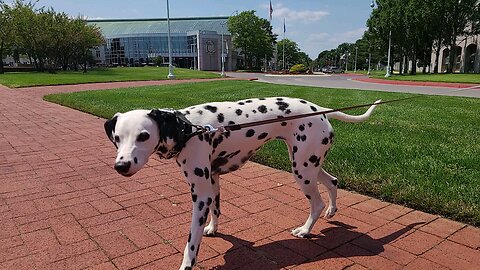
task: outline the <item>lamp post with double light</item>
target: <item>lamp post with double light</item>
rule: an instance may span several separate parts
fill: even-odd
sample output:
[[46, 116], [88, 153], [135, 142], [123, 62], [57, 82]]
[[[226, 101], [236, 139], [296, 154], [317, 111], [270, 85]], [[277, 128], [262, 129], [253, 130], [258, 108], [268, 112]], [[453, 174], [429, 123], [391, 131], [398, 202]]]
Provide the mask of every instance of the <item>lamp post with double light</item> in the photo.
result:
[[[391, 38], [392, 32], [390, 28], [389, 35], [389, 40], [388, 53], [387, 70], [385, 77], [390, 77], [391, 75]], [[383, 8], [383, 7], [380, 1], [378, 0], [372, 0], [370, 6], [373, 9], [375, 7], [375, 3], [379, 6]]]

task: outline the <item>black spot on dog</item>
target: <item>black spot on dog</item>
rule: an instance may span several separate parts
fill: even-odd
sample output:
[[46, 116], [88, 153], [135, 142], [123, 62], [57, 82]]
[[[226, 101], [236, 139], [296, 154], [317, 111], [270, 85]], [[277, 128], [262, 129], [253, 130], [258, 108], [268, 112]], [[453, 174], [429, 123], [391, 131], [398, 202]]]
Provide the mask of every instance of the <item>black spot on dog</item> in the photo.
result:
[[306, 180], [303, 182], [307, 185], [310, 184], [310, 180]]
[[184, 171], [185, 178], [186, 176], [188, 179], [188, 175], [187, 171]]
[[258, 111], [264, 114], [268, 112], [267, 107], [264, 105], [262, 105], [258, 107]]
[[212, 198], [209, 197], [207, 200], [207, 205], [210, 206], [212, 202]]
[[205, 178], [208, 180], [210, 177], [209, 170], [206, 166], [204, 170]]
[[215, 207], [218, 209], [220, 209], [220, 194], [217, 194], [215, 198]]
[[192, 194], [192, 201], [195, 202], [197, 201], [197, 195], [196, 194]]
[[332, 132], [331, 131], [329, 135], [330, 143], [333, 143], [334, 137], [334, 133]]
[[226, 138], [229, 138], [231, 134], [231, 132], [230, 131], [226, 131], [224, 134]]
[[301, 138], [302, 141], [306, 141], [307, 138], [306, 135], [302, 135]]
[[305, 195], [308, 200], [310, 200], [312, 198], [308, 195]]
[[239, 116], [241, 115], [243, 111], [240, 109], [238, 109], [234, 112]]
[[275, 103], [279, 106], [279, 110], [281, 111], [285, 111], [289, 106], [289, 104], [285, 102], [281, 101]]
[[187, 110], [185, 113], [187, 115], [191, 114], [189, 113], [191, 112]]
[[205, 109], [213, 113], [216, 113], [217, 111], [217, 107], [209, 105], [205, 105], [207, 106], [204, 106], [204, 110]]
[[268, 133], [264, 133], [266, 132], [263, 133], [258, 136], [259, 141], [260, 140], [266, 138], [268, 135]]
[[286, 126], [287, 124], [287, 122], [283, 122], [282, 121], [281, 126]]
[[322, 140], [322, 144], [325, 145], [327, 145], [329, 141], [330, 140], [326, 137]]
[[202, 201], [199, 202], [199, 206], [198, 206], [200, 211], [202, 211], [205, 205], [206, 204]]
[[217, 115], [217, 119], [219, 123], [223, 123], [225, 119], [224, 115], [225, 114], [221, 113]]
[[254, 101], [250, 100], [246, 100], [245, 103], [252, 103]]
[[252, 110], [252, 111], [255, 115], [257, 112], [256, 110]]
[[219, 153], [219, 156], [225, 156], [227, 152], [225, 151], [223, 151]]
[[[195, 258], [193, 258], [191, 262], [191, 263], [192, 268], [195, 264]], [[190, 270], [191, 270], [191, 269], [190, 268]]]
[[224, 157], [219, 157], [212, 161], [211, 168], [213, 173], [214, 172], [218, 172], [220, 167], [228, 163], [228, 159]]
[[294, 174], [297, 175], [299, 174], [298, 170], [294, 170]]
[[193, 245], [192, 244], [190, 248], [192, 252], [193, 251], [195, 250], [195, 246]]
[[201, 110], [197, 111], [198, 114], [203, 115], [203, 111]]
[[306, 162], [304, 162], [303, 165], [304, 167], [308, 167], [308, 163]]
[[189, 233], [188, 242], [192, 241], [191, 240], [191, 232]]
[[298, 175], [299, 180], [300, 179], [303, 179], [303, 176], [302, 175]]
[[295, 168], [297, 165], [298, 164], [294, 161], [292, 164], [293, 167]]
[[248, 118], [249, 118], [249, 114], [245, 114], [245, 117]]
[[297, 135], [296, 138], [297, 141], [300, 141], [301, 140], [301, 136], [299, 135]]
[[204, 222], [204, 217], [203, 216], [199, 218], [199, 225], [202, 226], [203, 226], [205, 221]]
[[230, 121], [229, 120], [228, 125], [235, 125], [235, 122], [234, 121]]
[[309, 159], [309, 160], [311, 163], [315, 163], [317, 161], [318, 157], [315, 155], [311, 155]]
[[298, 147], [297, 146], [293, 146], [293, 153], [296, 153], [298, 151]]
[[243, 102], [238, 102], [238, 105], [245, 105], [245, 103]]
[[284, 99], [282, 98], [277, 98], [278, 101], [282, 101]]
[[318, 109], [316, 107], [312, 106], [310, 106], [310, 107], [313, 112], [316, 112]]
[[240, 150], [238, 150], [234, 152], [227, 156], [230, 158], [232, 158], [237, 155], [242, 151]]
[[305, 104], [308, 103], [304, 100], [300, 100], [301, 103]]
[[309, 127], [312, 127], [312, 123], [310, 121], [308, 124]]
[[302, 131], [306, 130], [305, 129], [305, 125], [303, 124], [299, 126], [299, 130]]
[[338, 181], [339, 180], [335, 179], [331, 181], [334, 186], [337, 186], [338, 182]]
[[259, 100], [267, 100], [264, 98], [259, 98]]
[[181, 162], [184, 164], [186, 164], [186, 159], [185, 159]]
[[199, 140], [202, 141], [204, 140], [204, 138], [203, 134], [199, 134], [198, 137]]
[[255, 130], [251, 129], [249, 129], [246, 133], [246, 137], [250, 137], [254, 136], [255, 132]]
[[285, 112], [285, 114], [290, 114], [291, 112], [290, 108], [289, 110], [288, 108]]
[[194, 173], [196, 176], [200, 177], [204, 177], [204, 172], [203, 170], [199, 168], [195, 168]]
[[[137, 164], [138, 164], [138, 160], [137, 157], [134, 157], [134, 163]], [[177, 161], [177, 163], [180, 167], [180, 163], [179, 165]]]

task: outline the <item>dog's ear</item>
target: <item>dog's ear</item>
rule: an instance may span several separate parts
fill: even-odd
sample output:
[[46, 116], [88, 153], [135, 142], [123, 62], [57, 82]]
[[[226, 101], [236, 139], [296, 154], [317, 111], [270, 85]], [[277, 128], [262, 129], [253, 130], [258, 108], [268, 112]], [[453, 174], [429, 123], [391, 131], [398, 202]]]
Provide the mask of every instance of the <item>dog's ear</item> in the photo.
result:
[[117, 121], [117, 120], [120, 115], [120, 113], [116, 113], [111, 119], [107, 120], [104, 124], [104, 128], [107, 136], [113, 144], [114, 144], [116, 148], [117, 146], [113, 137], [113, 133], [115, 132], [115, 128]]
[[173, 139], [176, 143], [178, 141], [178, 137], [179, 133], [176, 117], [174, 113], [156, 109], [147, 114], [147, 115], [154, 120], [157, 124], [159, 131], [160, 139], [160, 143], [165, 143], [167, 140], [167, 138]]

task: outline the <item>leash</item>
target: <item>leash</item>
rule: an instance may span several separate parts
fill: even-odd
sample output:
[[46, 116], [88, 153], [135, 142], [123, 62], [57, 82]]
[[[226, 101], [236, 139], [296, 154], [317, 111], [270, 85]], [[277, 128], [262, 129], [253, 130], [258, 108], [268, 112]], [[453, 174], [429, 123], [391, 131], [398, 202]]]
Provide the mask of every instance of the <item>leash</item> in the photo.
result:
[[[196, 134], [201, 133], [214, 133], [219, 132], [223, 133], [227, 131], [235, 131], [240, 130], [246, 128], [269, 124], [293, 120], [303, 118], [337, 112], [345, 111], [358, 108], [369, 107], [375, 105], [380, 105], [384, 104], [393, 103], [425, 97], [429, 97], [429, 95], [424, 95], [420, 94], [414, 96], [386, 101], [379, 101], [372, 103], [357, 105], [334, 109], [327, 110], [304, 114], [282, 117], [277, 118], [239, 124], [230, 125], [214, 127], [209, 124], [202, 126], [192, 125], [197, 129]], [[439, 95], [458, 92], [480, 88], [480, 85], [470, 87], [446, 91], [438, 93]]]

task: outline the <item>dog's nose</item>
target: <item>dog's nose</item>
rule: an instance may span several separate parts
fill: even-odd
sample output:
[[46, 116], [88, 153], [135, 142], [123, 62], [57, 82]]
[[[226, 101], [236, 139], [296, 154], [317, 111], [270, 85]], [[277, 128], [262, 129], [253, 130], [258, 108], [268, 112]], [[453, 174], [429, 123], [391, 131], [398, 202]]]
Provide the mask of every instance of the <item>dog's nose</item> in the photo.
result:
[[128, 173], [129, 169], [130, 169], [131, 163], [130, 161], [127, 162], [121, 161], [115, 163], [114, 167], [116, 171], [123, 174]]

